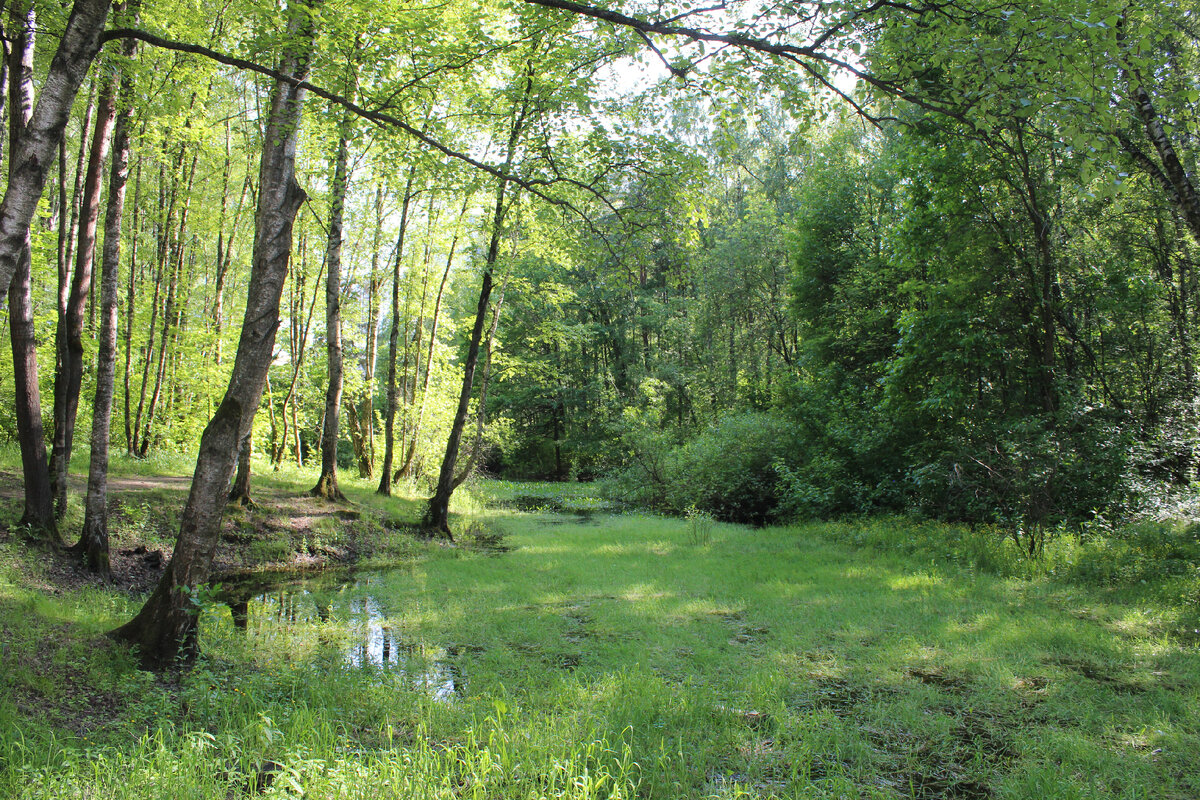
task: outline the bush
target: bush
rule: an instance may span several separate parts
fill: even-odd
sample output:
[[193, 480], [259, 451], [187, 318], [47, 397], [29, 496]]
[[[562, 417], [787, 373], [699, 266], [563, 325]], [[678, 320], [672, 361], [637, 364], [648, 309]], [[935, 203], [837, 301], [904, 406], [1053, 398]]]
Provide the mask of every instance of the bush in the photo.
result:
[[623, 437], [628, 454], [622, 467], [610, 475], [605, 486], [606, 494], [624, 502], [664, 512], [681, 514], [690, 509], [708, 514], [717, 520], [763, 525], [780, 519], [784, 509], [780, 473], [777, 464], [794, 458], [796, 448], [794, 431], [786, 420], [765, 413], [747, 413], [729, 416], [683, 445], [675, 445], [664, 433], [640, 426], [628, 428]]
[[722, 521], [739, 522], [760, 526], [781, 518], [782, 485], [777, 463], [795, 459], [795, 433], [787, 421], [779, 417], [763, 413], [746, 413], [728, 416], [717, 425], [705, 431], [676, 452], [668, 488], [668, 501], [673, 511], [681, 511], [691, 506]]
[[1088, 520], [1098, 511], [1107, 512], [1127, 504], [1130, 442], [1108, 413], [1069, 406], [1055, 415], [1027, 416], [992, 425], [981, 425], [944, 443], [942, 452], [924, 464], [915, 464], [909, 472], [916, 507], [927, 516], [946, 520], [1001, 523], [1015, 530], [1021, 527], [1039, 531], [1062, 523]]

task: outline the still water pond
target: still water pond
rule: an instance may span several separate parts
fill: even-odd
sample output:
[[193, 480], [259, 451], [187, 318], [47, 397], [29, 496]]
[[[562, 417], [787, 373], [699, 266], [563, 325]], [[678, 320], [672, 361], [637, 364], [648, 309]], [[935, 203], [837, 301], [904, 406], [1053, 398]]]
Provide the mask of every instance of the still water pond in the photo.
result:
[[370, 671], [425, 692], [439, 702], [451, 702], [465, 695], [467, 683], [462, 662], [482, 651], [476, 646], [447, 643], [431, 643], [407, 636], [385, 598], [384, 584], [406, 568], [402, 567], [386, 572], [331, 571], [298, 580], [295, 575], [263, 573], [215, 582], [211, 590], [218, 617], [224, 614], [222, 606], [227, 606], [235, 628], [247, 636], [274, 638], [287, 635], [305, 639], [315, 634], [314, 663], [346, 670]]

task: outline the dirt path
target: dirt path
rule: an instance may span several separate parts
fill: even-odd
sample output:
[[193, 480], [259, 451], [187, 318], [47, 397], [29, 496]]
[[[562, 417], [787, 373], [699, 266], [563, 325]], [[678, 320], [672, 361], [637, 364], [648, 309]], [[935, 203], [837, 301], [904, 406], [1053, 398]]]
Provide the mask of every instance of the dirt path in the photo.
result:
[[[162, 490], [173, 490], [185, 495], [191, 484], [191, 476], [134, 476], [130, 477], [109, 477], [109, 487], [116, 493], [131, 493]], [[8, 470], [0, 470], [0, 500], [21, 500], [23, 493], [23, 477], [19, 472]], [[82, 474], [70, 474], [69, 479], [69, 489], [74, 494], [82, 495], [87, 489], [87, 476]]]
[[[328, 503], [292, 489], [276, 487], [265, 482], [254, 489], [255, 506], [250, 509], [231, 508], [227, 513], [212, 569], [213, 574], [238, 572], [265, 566], [315, 568], [323, 564], [350, 561], [357, 555], [359, 510], [352, 506]], [[159, 476], [113, 476], [109, 481], [112, 584], [136, 594], [149, 590], [158, 580], [171, 555], [179, 516], [191, 485], [191, 476], [163, 475]], [[77, 553], [47, 551], [41, 564], [45, 574], [27, 575], [30, 584], [54, 593], [100, 583], [96, 577], [84, 571]], [[0, 503], [11, 520], [19, 516], [23, 486], [22, 475], [12, 470], [0, 470]], [[70, 475], [72, 502], [79, 502], [86, 489], [86, 475]], [[73, 545], [78, 531], [63, 529], [63, 539]], [[0, 525], [0, 540], [17, 535]]]

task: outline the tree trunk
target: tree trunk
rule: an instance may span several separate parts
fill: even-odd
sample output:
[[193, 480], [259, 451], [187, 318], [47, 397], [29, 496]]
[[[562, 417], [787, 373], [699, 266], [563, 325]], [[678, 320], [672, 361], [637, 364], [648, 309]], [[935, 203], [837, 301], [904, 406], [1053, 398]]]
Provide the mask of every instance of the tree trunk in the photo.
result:
[[37, 104], [19, 140], [10, 150], [9, 179], [0, 208], [0, 292], [7, 291], [27, 245], [32, 219], [43, 192], [47, 173], [63, 135], [76, 95], [100, 46], [101, 36], [112, 0], [76, 0], [52, 61]]
[[[412, 410], [416, 400], [417, 383], [421, 375], [422, 349], [425, 321], [424, 314], [428, 291], [432, 236], [433, 202], [431, 197], [427, 218], [428, 226], [426, 237], [425, 257], [422, 266], [422, 283], [418, 314], [414, 327], [415, 332], [411, 341], [412, 347], [413, 372], [410, 380], [407, 372], [409, 359], [409, 341], [406, 335], [402, 390], [401, 394], [406, 407], [406, 412], [401, 434], [401, 444], [409, 440], [409, 424]], [[392, 482], [397, 482], [402, 478], [403, 466], [393, 473]]]
[[[65, 319], [70, 294], [71, 272], [71, 265], [74, 259], [79, 227], [79, 219], [88, 154], [88, 134], [93, 128], [92, 123], [96, 106], [96, 81], [94, 77], [90, 85], [85, 111], [81, 122], [78, 153], [75, 164], [73, 188], [70, 198], [69, 213], [64, 212], [63, 222], [66, 226], [64, 258], [59, 263], [58, 305], [60, 321]], [[57, 345], [59, 362], [65, 361], [66, 357], [65, 325], [59, 324]]]
[[[138, 458], [142, 450], [141, 439], [142, 423], [149, 384], [149, 373], [153, 358], [154, 343], [160, 301], [162, 278], [164, 266], [160, 259], [157, 269], [153, 269], [154, 283], [149, 328], [143, 353], [139, 399], [133, 423], [133, 435], [129, 455]], [[131, 311], [133, 307], [133, 288], [131, 284], [129, 303]]]
[[300, 248], [302, 260], [301, 270], [294, 293], [292, 304], [291, 356], [293, 369], [288, 391], [285, 396], [281, 410], [284, 423], [283, 435], [276, 451], [271, 455], [277, 470], [281, 464], [284, 453], [287, 449], [289, 434], [292, 438], [297, 465], [301, 466], [300, 435], [296, 417], [296, 396], [299, 376], [304, 364], [308, 337], [314, 313], [324, 268], [323, 263], [315, 282], [313, 295], [306, 312], [304, 301], [303, 265], [305, 249], [303, 243]]
[[[294, 219], [306, 195], [295, 179], [295, 157], [304, 91], [281, 79], [274, 87], [260, 165], [260, 190], [251, 272], [242, 332], [227, 392], [201, 438], [198, 458], [173, 557], [158, 587], [136, 617], [113, 633], [116, 637], [138, 646], [144, 662], [161, 665], [197, 653], [197, 609], [192, 594], [208, 577], [239, 446], [250, 429], [272, 359], [279, 318], [279, 307], [290, 256]], [[311, 4], [292, 3], [288, 8], [290, 44], [281, 60], [280, 73], [300, 80], [307, 75], [313, 40]]]
[[419, 438], [422, 429], [431, 377], [431, 367], [436, 345], [436, 337], [439, 325], [441, 307], [445, 289], [453, 262], [459, 238], [459, 227], [466, 214], [470, 201], [470, 194], [464, 202], [457, 221], [437, 294], [433, 311], [426, 358], [426, 369], [422, 383], [421, 398], [404, 463], [397, 474], [401, 478], [411, 477]]
[[394, 426], [398, 403], [398, 390], [396, 373], [400, 319], [399, 285], [404, 241], [415, 173], [415, 167], [410, 167], [403, 203], [394, 261], [391, 310], [392, 316], [389, 337], [387, 406], [385, 417], [385, 453], [382, 466], [380, 483], [377, 489], [378, 494], [390, 496], [392, 484], [392, 466], [394, 455]]
[[[194, 180], [199, 150], [196, 150], [185, 175], [182, 208], [179, 214], [178, 230], [173, 234], [169, 229], [166, 233], [166, 243], [162, 250], [165, 254], [167, 267], [170, 271], [167, 294], [163, 311], [163, 319], [154, 387], [149, 399], [138, 453], [139, 457], [146, 457], [151, 443], [151, 435], [159, 404], [162, 400], [164, 384], [169, 388], [168, 370], [169, 358], [178, 339], [178, 330], [183, 319], [182, 310], [186, 303], [179, 303], [179, 289], [183, 273], [185, 241], [190, 206], [191, 192]], [[177, 192], [177, 186], [172, 192], [172, 206]], [[181, 147], [180, 164], [184, 161]], [[185, 298], [188, 287], [185, 282]]]
[[124, 425], [126, 449], [131, 455], [134, 451], [133, 432], [131, 418], [131, 392], [130, 381], [132, 361], [132, 333], [134, 325], [135, 303], [135, 279], [140, 221], [141, 179], [141, 157], [139, 157], [135, 180], [133, 211], [131, 232], [129, 274], [126, 297], [127, 307], [124, 337], [125, 351], [124, 356], [123, 399]]
[[[498, 256], [505, 211], [506, 180], [501, 180], [497, 189], [490, 241], [485, 263], [476, 313], [464, 368], [463, 383], [440, 472], [437, 486], [423, 518], [422, 527], [432, 535], [454, 541], [448, 522], [448, 506], [453, 490], [457, 457], [468, 412], [476, 366], [493, 283], [493, 272]], [[532, 90], [532, 79], [527, 77], [521, 105], [514, 110], [514, 118], [509, 137], [504, 170], [506, 174], [511, 170], [521, 132], [529, 106], [530, 95]]]
[[492, 347], [504, 298], [504, 290], [502, 286], [493, 310], [491, 322], [484, 342], [485, 356], [480, 385], [480, 396], [478, 404], [476, 433], [472, 448], [466, 462], [452, 482], [452, 489], [457, 489], [468, 478], [475, 467], [483, 448], [483, 439], [486, 428], [487, 414], [487, 395], [492, 357]]
[[[127, 72], [120, 79], [121, 110], [116, 121], [113, 137], [112, 161], [105, 221], [101, 273], [101, 314], [96, 389], [93, 411], [89, 473], [83, 530], [79, 546], [86, 554], [88, 568], [106, 578], [110, 577], [109, 540], [107, 526], [107, 476], [116, 361], [117, 327], [122, 218], [129, 167], [129, 129], [132, 121], [133, 79]], [[123, 56], [131, 59], [136, 51], [136, 40], [128, 39], [122, 44]]]
[[214, 287], [212, 313], [214, 336], [214, 363], [220, 366], [223, 356], [221, 341], [223, 318], [223, 304], [226, 278], [225, 229], [228, 206], [228, 190], [232, 164], [230, 122], [225, 120], [225, 155], [222, 176], [221, 203], [216, 250]]
[[255, 504], [253, 503], [250, 491], [252, 444], [252, 427], [246, 434], [239, 445], [236, 474], [229, 496], [229, 501], [234, 504], [246, 508], [253, 508]]
[[375, 203], [376, 221], [372, 246], [371, 271], [368, 281], [368, 307], [364, 363], [363, 367], [364, 381], [363, 395], [354, 414], [356, 423], [351, 429], [358, 429], [354, 441], [358, 465], [359, 478], [372, 478], [374, 462], [374, 401], [378, 330], [380, 311], [378, 296], [383, 280], [378, 263], [381, 236], [383, 224], [383, 185], [377, 188]]
[[91, 289], [103, 170], [116, 111], [117, 74], [115, 70], [105, 78], [99, 96], [81, 203], [75, 266], [65, 314], [59, 318], [60, 338], [64, 345], [62, 362], [55, 374], [55, 431], [51, 457], [53, 486], [55, 491], [55, 513], [61, 519], [66, 512], [68, 475], [83, 372], [83, 333], [85, 309]]
[[322, 472], [311, 494], [330, 500], [345, 500], [337, 484], [337, 451], [339, 427], [339, 417], [343, 388], [343, 355], [341, 321], [341, 257], [344, 201], [347, 187], [348, 133], [349, 119], [343, 119], [344, 128], [339, 138], [335, 159], [333, 183], [331, 187], [331, 205], [326, 260], [326, 339], [328, 378], [321, 444], [322, 458]]
[[[54, 544], [61, 544], [54, 517], [51, 485], [45, 446], [40, 398], [32, 300], [31, 257], [28, 224], [25, 225], [22, 244], [8, 290], [11, 346], [13, 355], [15, 407], [24, 481], [24, 509], [21, 522], [37, 535], [47, 537]], [[33, 64], [35, 19], [32, 2], [15, 2], [10, 9], [13, 39], [10, 72], [10, 152], [18, 153], [9, 163], [9, 184], [18, 178], [19, 148], [27, 134], [33, 100], [32, 68]]]

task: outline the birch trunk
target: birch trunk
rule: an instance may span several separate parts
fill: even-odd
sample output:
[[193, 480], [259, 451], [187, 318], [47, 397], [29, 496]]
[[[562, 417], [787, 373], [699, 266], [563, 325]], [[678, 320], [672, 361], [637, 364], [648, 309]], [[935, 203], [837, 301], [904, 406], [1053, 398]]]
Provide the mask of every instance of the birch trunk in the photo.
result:
[[[260, 165], [260, 191], [250, 279], [242, 331], [227, 391], [201, 438], [198, 458], [173, 557], [155, 591], [135, 618], [114, 632], [115, 637], [138, 646], [144, 662], [161, 665], [197, 653], [197, 608], [191, 594], [207, 580], [220, 531], [220, 525], [239, 448], [250, 429], [263, 392], [279, 322], [279, 307], [291, 253], [293, 223], [305, 196], [295, 177], [295, 160], [304, 91], [281, 79], [274, 87]], [[312, 4], [292, 3], [288, 8], [290, 43], [281, 59], [280, 73], [300, 80], [307, 76], [313, 41]]]
[[[44, 438], [32, 302], [31, 253], [27, 223], [10, 284], [6, 287], [9, 301], [10, 335], [13, 358], [15, 407], [24, 481], [24, 508], [21, 523], [40, 536], [45, 536], [56, 545], [61, 543], [53, 511], [52, 491]], [[16, 153], [27, 134], [33, 101], [32, 68], [33, 64], [35, 15], [31, 2], [25, 0], [12, 4], [10, 11], [14, 39], [10, 57], [10, 152]], [[9, 184], [16, 178], [19, 155], [9, 163]]]
[[[88, 568], [106, 578], [110, 577], [109, 541], [107, 525], [107, 475], [116, 363], [116, 356], [122, 221], [129, 168], [130, 134], [134, 88], [132, 76], [126, 73], [120, 79], [121, 107], [113, 135], [112, 158], [104, 231], [104, 244], [102, 256], [100, 301], [101, 311], [96, 389], [93, 412], [90, 461], [83, 530], [79, 546], [86, 555]], [[128, 39], [123, 45], [123, 56], [131, 59], [136, 51], [136, 40]]]
[[64, 132], [76, 95], [100, 46], [100, 39], [112, 0], [76, 0], [53, 58], [38, 101], [20, 138], [10, 149], [9, 179], [0, 208], [0, 291], [7, 291], [27, 245], [32, 219], [45, 186], [46, 177]]

